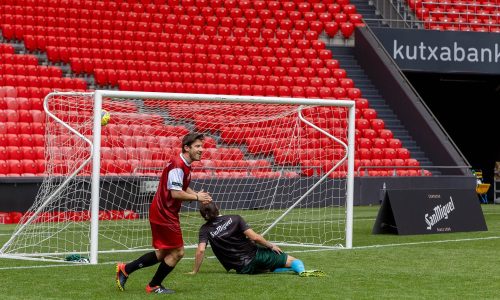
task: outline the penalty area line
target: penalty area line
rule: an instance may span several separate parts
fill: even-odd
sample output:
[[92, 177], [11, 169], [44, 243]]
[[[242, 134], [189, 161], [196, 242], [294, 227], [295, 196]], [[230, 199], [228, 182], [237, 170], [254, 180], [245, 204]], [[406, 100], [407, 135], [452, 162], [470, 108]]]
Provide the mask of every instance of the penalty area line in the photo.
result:
[[324, 249], [298, 250], [292, 251], [284, 251], [287, 253], [300, 253], [313, 252], [328, 251], [351, 250], [360, 250], [377, 248], [394, 247], [410, 246], [414, 245], [435, 244], [446, 243], [461, 242], [465, 242], [485, 240], [491, 240], [500, 239], [500, 236], [492, 236], [490, 237], [474, 238], [443, 240], [430, 241], [414, 242], [403, 243], [383, 244], [372, 245], [352, 247], [351, 249], [344, 248], [340, 248], [330, 249], [332, 248]]
[[390, 247], [409, 246], [414, 245], [435, 244], [445, 243], [462, 242], [476, 241], [483, 240], [491, 240], [500, 239], [500, 236], [492, 236], [488, 237], [473, 238], [455, 239], [440, 240], [432, 241], [427, 241], [415, 242], [401, 243], [387, 244], [371, 245], [365, 246], [353, 247], [353, 249], [364, 249], [377, 248]]

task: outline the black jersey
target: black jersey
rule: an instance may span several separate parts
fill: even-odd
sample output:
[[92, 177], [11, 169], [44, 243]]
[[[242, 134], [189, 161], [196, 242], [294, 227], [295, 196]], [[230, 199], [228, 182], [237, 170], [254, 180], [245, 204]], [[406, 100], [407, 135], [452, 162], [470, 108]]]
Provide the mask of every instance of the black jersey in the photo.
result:
[[201, 226], [199, 234], [199, 243], [205, 243], [209, 242], [213, 251], [217, 258], [227, 271], [232, 269], [239, 271], [254, 259], [257, 251], [257, 247], [255, 243], [247, 238], [243, 232], [250, 228], [241, 216], [237, 215], [220, 216], [208, 222]]

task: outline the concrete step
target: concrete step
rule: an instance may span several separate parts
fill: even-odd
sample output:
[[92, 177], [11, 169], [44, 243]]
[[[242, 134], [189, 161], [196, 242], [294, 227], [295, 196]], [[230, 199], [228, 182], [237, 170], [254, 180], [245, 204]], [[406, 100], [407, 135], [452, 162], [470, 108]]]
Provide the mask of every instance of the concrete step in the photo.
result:
[[[400, 125], [401, 125], [401, 122], [399, 120], [395, 119], [385, 119], [384, 121], [386, 129], [390, 129], [392, 130], [395, 126]], [[404, 134], [403, 130], [407, 130], [405, 129], [401, 129], [399, 132], [402, 134]]]
[[[356, 76], [356, 79], [359, 80], [360, 83], [369, 84], [371, 84], [371, 80], [369, 79], [364, 71], [365, 70], [359, 69], [357, 70], [362, 71], [352, 76]], [[346, 71], [349, 75], [349, 71], [350, 72], [354, 70], [346, 70]]]
[[377, 118], [382, 119], [386, 119], [397, 118], [397, 117], [391, 109], [385, 108], [376, 108], [373, 106], [372, 106], [377, 112]]
[[370, 83], [360, 82], [354, 79], [353, 78], [356, 89], [357, 88], [358, 88], [363, 91], [370, 91], [370, 90], [378, 92], [378, 91], [374, 85]]
[[355, 3], [352, 1], [351, 0], [351, 4], [354, 4], [356, 7], [357, 11], [359, 11], [359, 9], [370, 9], [374, 8], [367, 3]]
[[359, 69], [348, 69], [350, 70], [346, 70], [348, 77], [355, 76], [353, 75], [361, 76], [365, 75], [364, 71]]
[[384, 100], [380, 97], [374, 97], [376, 98], [372, 98], [368, 101], [370, 101], [370, 106], [373, 107], [374, 105], [378, 105], [376, 106], [378, 107], [386, 105]]
[[363, 15], [363, 16], [368, 15], [376, 15], [376, 14], [375, 10], [369, 7], [362, 7], [358, 8], [356, 5], [356, 12]]
[[370, 100], [374, 98], [380, 98], [381, 96], [378, 92], [376, 93], [371, 93], [365, 92], [362, 90], [361, 89], [362, 93], [362, 98], [366, 98], [366, 99]]
[[328, 47], [333, 53], [345, 55], [350, 57], [350, 58], [355, 60], [355, 58], [352, 53], [352, 49], [351, 49], [347, 47]]
[[372, 84], [360, 83], [354, 79], [355, 87], [360, 89], [362, 91], [374, 90], [375, 88]]
[[417, 147], [417, 146], [416, 142], [412, 139], [411, 138], [407, 138], [405, 139], [400, 139], [405, 142], [406, 147]]
[[340, 67], [346, 69], [355, 69], [361, 67], [356, 63], [358, 62], [354, 61], [341, 58], [343, 57], [339, 57], [336, 55], [334, 55], [335, 59], [338, 59], [340, 63]]
[[378, 95], [379, 93], [377, 89], [371, 88], [364, 88], [360, 90], [364, 93], [362, 94], [365, 94]]

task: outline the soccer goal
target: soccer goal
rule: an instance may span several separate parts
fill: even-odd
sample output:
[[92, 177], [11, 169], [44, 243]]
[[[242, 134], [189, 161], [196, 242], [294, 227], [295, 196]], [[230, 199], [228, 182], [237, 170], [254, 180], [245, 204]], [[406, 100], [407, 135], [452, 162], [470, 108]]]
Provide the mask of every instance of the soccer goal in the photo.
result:
[[[353, 101], [335, 100], [141, 92], [107, 91], [100, 90], [90, 93], [54, 92], [45, 97], [46, 126], [45, 143], [45, 177], [32, 207], [23, 217], [11, 237], [0, 250], [0, 257], [62, 261], [75, 253], [89, 258], [91, 263], [98, 263], [98, 255], [113, 254], [116, 260], [116, 253], [152, 249], [148, 212], [162, 170], [172, 155], [179, 155], [182, 136], [193, 130], [206, 135], [202, 160], [193, 164], [191, 188], [209, 192], [224, 214], [241, 214], [255, 231], [265, 234], [267, 239], [285, 247], [315, 248], [320, 247], [352, 247], [352, 224], [355, 108]], [[199, 226], [203, 224], [196, 202], [184, 202], [181, 211], [181, 224], [186, 247], [194, 247], [197, 243]], [[107, 112], [110, 116], [109, 123], [102, 118]]]

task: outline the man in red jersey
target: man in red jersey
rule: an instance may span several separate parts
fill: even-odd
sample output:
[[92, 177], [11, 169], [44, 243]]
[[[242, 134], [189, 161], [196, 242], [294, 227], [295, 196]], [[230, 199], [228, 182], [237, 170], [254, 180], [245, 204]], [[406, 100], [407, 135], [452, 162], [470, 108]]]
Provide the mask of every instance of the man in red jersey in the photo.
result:
[[208, 203], [213, 200], [208, 193], [202, 191], [196, 192], [189, 188], [191, 177], [191, 163], [200, 160], [202, 155], [204, 135], [196, 133], [189, 133], [182, 139], [182, 153], [178, 156], [172, 157], [162, 173], [157, 191], [150, 206], [149, 219], [152, 233], [153, 247], [158, 250], [147, 253], [136, 260], [127, 264], [119, 263], [116, 268], [116, 280], [118, 288], [123, 291], [126, 282], [130, 274], [136, 270], [154, 265], [161, 262], [154, 276], [146, 288], [147, 293], [171, 294], [175, 292], [163, 286], [162, 282], [184, 255], [183, 241], [179, 218], [179, 212], [183, 201], [198, 201], [202, 203]]

